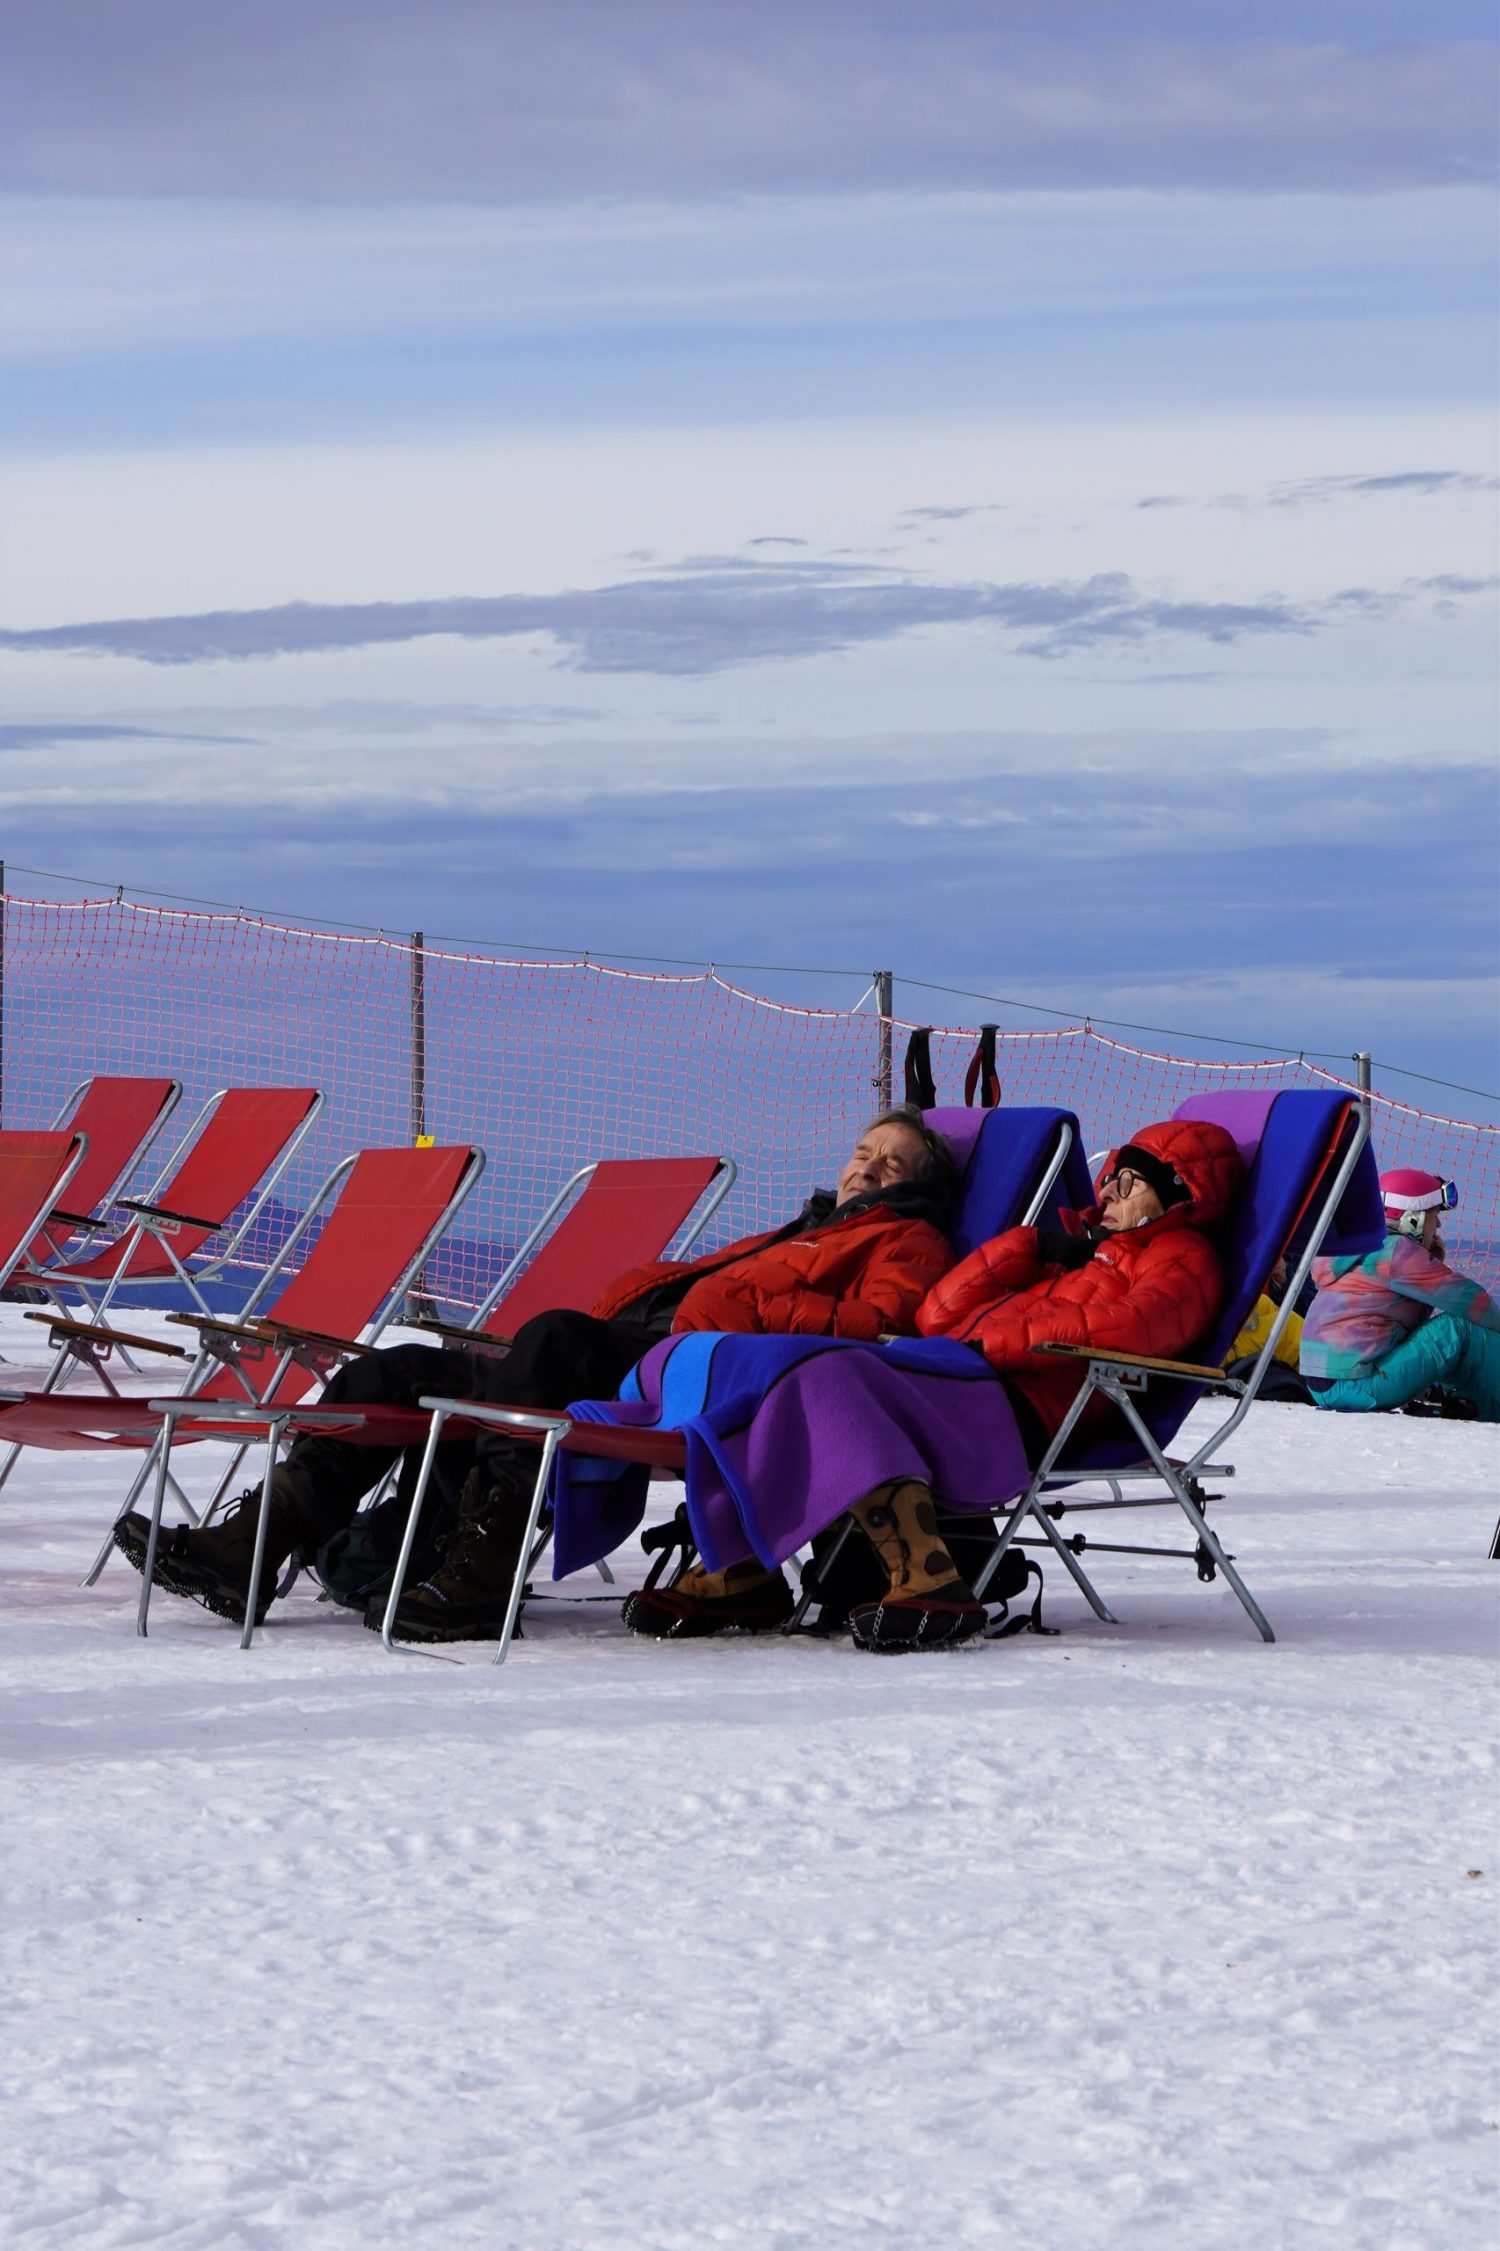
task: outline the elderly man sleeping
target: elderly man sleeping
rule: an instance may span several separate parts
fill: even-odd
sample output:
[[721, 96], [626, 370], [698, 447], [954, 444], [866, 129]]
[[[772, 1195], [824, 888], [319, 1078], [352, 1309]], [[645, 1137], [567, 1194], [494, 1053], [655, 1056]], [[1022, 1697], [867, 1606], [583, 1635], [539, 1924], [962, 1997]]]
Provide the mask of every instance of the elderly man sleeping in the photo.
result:
[[[672, 1586], [632, 1594], [623, 1613], [632, 1631], [666, 1640], [777, 1626], [793, 1608], [780, 1563], [848, 1511], [884, 1568], [885, 1591], [849, 1614], [857, 1647], [892, 1652], [952, 1645], [982, 1632], [987, 1614], [961, 1576], [939, 1527], [939, 1507], [988, 1512], [1016, 1498], [1063, 1420], [1084, 1378], [1078, 1366], [1033, 1355], [1043, 1341], [1180, 1357], [1212, 1321], [1223, 1295], [1219, 1261], [1207, 1231], [1229, 1211], [1241, 1184], [1243, 1164], [1231, 1135], [1212, 1121], [1175, 1120], [1142, 1128], [1105, 1163], [1090, 1211], [1066, 1215], [1065, 1232], [1016, 1227], [982, 1245], [930, 1290], [916, 1314], [921, 1343], [889, 1342], [877, 1351], [790, 1339], [746, 1344], [730, 1336], [661, 1346], [638, 1370], [638, 1402], [596, 1411], [614, 1421], [653, 1420], [677, 1354], [710, 1355], [701, 1411], [686, 1419], [688, 1509], [701, 1560]], [[558, 1575], [599, 1553], [600, 1497], [609, 1487], [598, 1466], [575, 1455], [557, 1473]], [[622, 1519], [602, 1536], [612, 1546]]]

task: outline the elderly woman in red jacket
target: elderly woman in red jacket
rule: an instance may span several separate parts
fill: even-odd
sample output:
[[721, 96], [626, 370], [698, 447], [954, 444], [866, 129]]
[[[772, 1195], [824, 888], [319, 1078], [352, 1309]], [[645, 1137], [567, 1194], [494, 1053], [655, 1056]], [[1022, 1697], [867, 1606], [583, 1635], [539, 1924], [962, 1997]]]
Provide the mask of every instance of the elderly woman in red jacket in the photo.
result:
[[[999, 1490], [1007, 1463], [1037, 1465], [1085, 1379], [1077, 1365], [1036, 1355], [1032, 1347], [1046, 1342], [1181, 1358], [1210, 1324], [1223, 1296], [1220, 1263], [1207, 1231], [1226, 1214], [1240, 1186], [1243, 1165], [1232, 1137], [1209, 1121], [1175, 1120], [1143, 1128], [1109, 1157], [1097, 1184], [1097, 1204], [1055, 1231], [1019, 1226], [982, 1245], [933, 1286], [917, 1311], [918, 1332], [971, 1345], [1000, 1377], [996, 1389], [969, 1381], [934, 1399], [934, 1410], [916, 1421], [928, 1426], [925, 1477], [881, 1475], [881, 1446], [904, 1467], [911, 1457], [912, 1417], [892, 1417], [887, 1437], [880, 1394], [924, 1379], [870, 1354], [823, 1355], [775, 1388], [761, 1412], [839, 1429], [842, 1441], [809, 1454], [822, 1523], [851, 1511], [886, 1570], [888, 1590], [849, 1618], [858, 1646], [887, 1650], [933, 1647], [968, 1639], [987, 1622], [940, 1534], [939, 1504], [991, 1507], [1015, 1495]], [[748, 1559], [714, 1573], [702, 1568], [626, 1604], [626, 1621], [634, 1630], [668, 1639], [777, 1623], [792, 1607], [781, 1573]], [[746, 1525], [757, 1558], [780, 1552], [774, 1534]], [[862, 1426], [880, 1433], [869, 1446], [850, 1441]]]

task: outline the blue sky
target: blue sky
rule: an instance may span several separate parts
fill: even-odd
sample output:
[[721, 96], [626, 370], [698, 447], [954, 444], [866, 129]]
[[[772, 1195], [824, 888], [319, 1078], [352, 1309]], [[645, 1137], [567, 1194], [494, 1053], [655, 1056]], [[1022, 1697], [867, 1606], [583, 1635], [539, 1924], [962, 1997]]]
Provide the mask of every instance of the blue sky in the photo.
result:
[[1038, 1004], [1346, 1053], [1355, 1047], [1474, 1086], [1496, 1087], [1494, 70], [1488, 9], [1343, 0], [1279, 7], [974, 4], [508, 5], [56, 0], [15, 28], [0, 124], [0, 842], [9, 863], [382, 926], [619, 953], [872, 966]]

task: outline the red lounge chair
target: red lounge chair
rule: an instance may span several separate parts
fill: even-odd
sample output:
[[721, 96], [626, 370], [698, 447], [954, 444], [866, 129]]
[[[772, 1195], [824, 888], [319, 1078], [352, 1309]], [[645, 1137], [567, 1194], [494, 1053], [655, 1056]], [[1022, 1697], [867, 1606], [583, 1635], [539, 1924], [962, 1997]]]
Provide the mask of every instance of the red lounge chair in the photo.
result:
[[[413, 1324], [460, 1343], [481, 1336], [505, 1342], [531, 1317], [560, 1308], [588, 1309], [617, 1276], [662, 1257], [676, 1237], [677, 1256], [683, 1256], [701, 1234], [737, 1178], [737, 1167], [731, 1158], [697, 1157], [597, 1161], [573, 1174], [544, 1212], [465, 1327], [424, 1319]], [[689, 1216], [709, 1188], [713, 1188], [689, 1227]]]
[[10, 1280], [21, 1264], [41, 1222], [56, 1209], [59, 1201], [79, 1176], [87, 1160], [88, 1144], [85, 1135], [72, 1130], [34, 1131], [0, 1131], [0, 1289]]
[[85, 1156], [68, 1183], [68, 1210], [49, 1212], [47, 1221], [26, 1248], [25, 1267], [53, 1267], [84, 1234], [93, 1231], [99, 1216], [120, 1192], [181, 1098], [182, 1087], [175, 1079], [96, 1076], [72, 1088], [50, 1129], [82, 1135], [87, 1143]]
[[[63, 1293], [77, 1293], [101, 1318], [120, 1291], [166, 1281], [183, 1283], [202, 1312], [209, 1310], [196, 1284], [219, 1275], [230, 1263], [321, 1110], [322, 1094], [310, 1087], [233, 1087], [216, 1091], [203, 1104], [166, 1167], [143, 1198], [113, 1197], [121, 1231], [115, 1240], [86, 1256], [50, 1268], [39, 1278], [60, 1305]], [[232, 1233], [206, 1261], [198, 1254], [247, 1202], [249, 1206]]]
[[[370, 1150], [345, 1158], [329, 1175], [237, 1321], [179, 1313], [169, 1318], [199, 1332], [197, 1357], [180, 1347], [52, 1317], [53, 1331], [81, 1333], [98, 1353], [119, 1343], [191, 1362], [181, 1398], [228, 1408], [231, 1420], [282, 1429], [289, 1413], [369, 1329], [372, 1343], [402, 1308], [407, 1288], [463, 1205], [484, 1168], [484, 1152], [474, 1146]], [[148, 1454], [119, 1513], [131, 1507], [155, 1466], [157, 1520], [169, 1480], [189, 1513], [196, 1514], [168, 1470], [171, 1415], [183, 1402], [16, 1393], [8, 1396], [21, 1407], [13, 1422], [0, 1410], [0, 1429], [19, 1444], [106, 1446]], [[85, 1583], [97, 1578], [113, 1543], [105, 1542]], [[139, 1620], [144, 1632], [150, 1577], [144, 1587]], [[233, 1475], [239, 1455], [220, 1480], [220, 1493]], [[293, 1272], [292, 1261], [306, 1247], [303, 1263]]]
[[[77, 1293], [90, 1309], [91, 1321], [57, 1329], [57, 1352], [41, 1388], [46, 1393], [60, 1387], [73, 1367], [90, 1367], [110, 1391], [116, 1390], [103, 1365], [112, 1348], [91, 1335], [120, 1291], [172, 1281], [185, 1285], [202, 1314], [210, 1310], [197, 1285], [220, 1274], [232, 1259], [321, 1109], [323, 1096], [313, 1088], [221, 1089], [206, 1100], [146, 1199], [115, 1197], [113, 1207], [124, 1219], [124, 1232], [100, 1250], [75, 1261], [22, 1270], [45, 1289], [61, 1313], [67, 1293]], [[259, 1194], [229, 1238], [214, 1255], [192, 1267], [188, 1263], [262, 1183]], [[11, 1448], [0, 1462], [0, 1488], [13, 1470], [19, 1449]], [[99, 1223], [77, 1218], [73, 1224], [94, 1233], [102, 1231]], [[175, 1082], [94, 1082], [129, 1087], [140, 1084], [175, 1086]], [[127, 1365], [134, 1367], [129, 1346], [120, 1348]], [[52, 1315], [30, 1316], [51, 1323]]]

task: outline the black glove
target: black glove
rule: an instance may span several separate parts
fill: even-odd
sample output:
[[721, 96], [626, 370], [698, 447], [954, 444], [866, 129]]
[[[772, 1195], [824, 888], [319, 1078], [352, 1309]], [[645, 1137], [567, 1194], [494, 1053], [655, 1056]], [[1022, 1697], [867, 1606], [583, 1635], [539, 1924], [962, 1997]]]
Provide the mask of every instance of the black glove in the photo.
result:
[[1037, 1255], [1043, 1263], [1060, 1265], [1069, 1270], [1080, 1268], [1092, 1260], [1096, 1246], [1095, 1239], [1088, 1235], [1072, 1235], [1059, 1229], [1037, 1229]]

